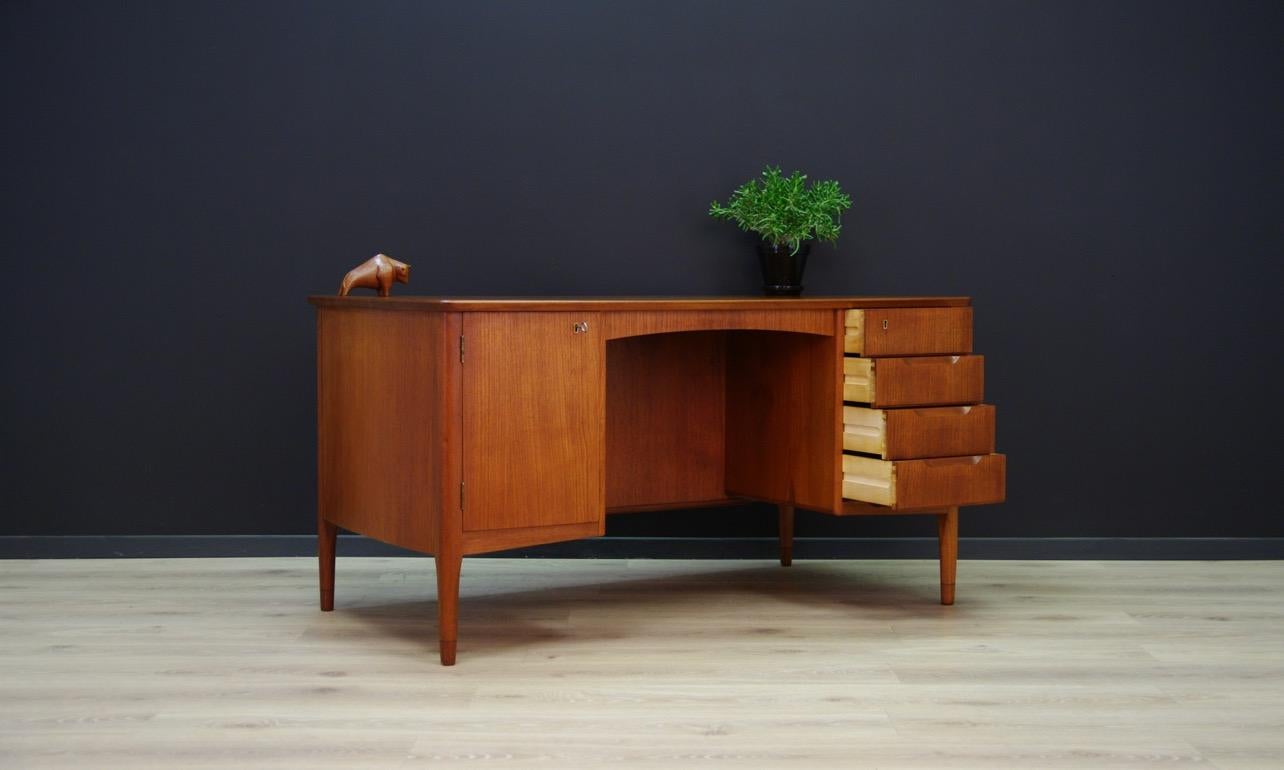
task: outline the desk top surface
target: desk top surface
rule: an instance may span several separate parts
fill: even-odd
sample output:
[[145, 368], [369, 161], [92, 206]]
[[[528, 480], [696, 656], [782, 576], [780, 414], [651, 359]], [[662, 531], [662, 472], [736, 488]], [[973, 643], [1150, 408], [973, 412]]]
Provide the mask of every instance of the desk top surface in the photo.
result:
[[866, 296], [780, 298], [764, 297], [458, 297], [402, 296], [379, 297], [370, 295], [341, 297], [330, 295], [313, 295], [308, 298], [309, 303], [319, 308], [354, 308], [414, 310], [430, 312], [521, 311], [637, 311], [728, 310], [815, 310], [861, 308], [926, 307], [954, 307], [969, 306], [971, 302], [969, 297], [931, 296], [882, 297]]

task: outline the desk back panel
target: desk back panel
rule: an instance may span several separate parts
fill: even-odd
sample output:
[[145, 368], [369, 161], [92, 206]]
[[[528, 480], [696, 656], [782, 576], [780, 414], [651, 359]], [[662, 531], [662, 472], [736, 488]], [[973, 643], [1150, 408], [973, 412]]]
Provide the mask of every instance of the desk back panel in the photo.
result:
[[656, 334], [607, 341], [606, 444], [606, 506], [611, 509], [706, 503], [725, 499], [724, 446], [726, 333], [717, 331]]

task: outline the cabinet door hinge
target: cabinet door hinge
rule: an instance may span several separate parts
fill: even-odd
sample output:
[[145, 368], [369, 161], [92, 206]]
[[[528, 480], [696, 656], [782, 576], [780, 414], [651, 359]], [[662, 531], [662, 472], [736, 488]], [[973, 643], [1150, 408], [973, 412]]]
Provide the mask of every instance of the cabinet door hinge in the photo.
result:
[[462, 333], [459, 338], [459, 360], [461, 364], [464, 362], [465, 344], [465, 339]]
[[465, 510], [464, 509], [464, 505], [465, 483], [461, 480], [459, 491], [459, 506], [461, 511]]

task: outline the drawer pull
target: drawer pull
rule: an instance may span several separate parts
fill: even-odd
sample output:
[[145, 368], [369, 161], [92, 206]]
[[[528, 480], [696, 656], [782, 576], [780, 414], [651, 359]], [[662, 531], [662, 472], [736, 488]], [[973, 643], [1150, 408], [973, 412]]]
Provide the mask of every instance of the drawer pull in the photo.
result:
[[977, 465], [982, 461], [982, 456], [964, 456], [962, 457], [954, 457], [927, 459], [921, 461], [931, 466], [968, 465]]
[[589, 325], [587, 321], [573, 323], [573, 333], [578, 334], [588, 333]]
[[921, 408], [911, 410], [915, 415], [928, 416], [935, 414], [952, 413], [965, 416], [970, 414], [974, 405], [968, 405], [964, 406]]

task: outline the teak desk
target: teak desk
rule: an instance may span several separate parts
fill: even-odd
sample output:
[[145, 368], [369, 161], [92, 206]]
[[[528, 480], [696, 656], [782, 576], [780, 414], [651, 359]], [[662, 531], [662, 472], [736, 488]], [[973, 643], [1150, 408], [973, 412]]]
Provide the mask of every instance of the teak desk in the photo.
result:
[[953, 603], [959, 506], [1003, 501], [1006, 458], [994, 453], [994, 409], [982, 402], [982, 358], [972, 354], [972, 309], [966, 297], [920, 297], [608, 299], [498, 299], [311, 296], [317, 311], [318, 433], [318, 511], [321, 609], [333, 609], [336, 528], [340, 527], [436, 557], [441, 662], [451, 666], [456, 658], [458, 587], [463, 555], [604, 535], [607, 513], [697, 507], [741, 499], [768, 501], [779, 506], [781, 564], [790, 564], [794, 506], [834, 515], [935, 514], [939, 522], [941, 602]]

